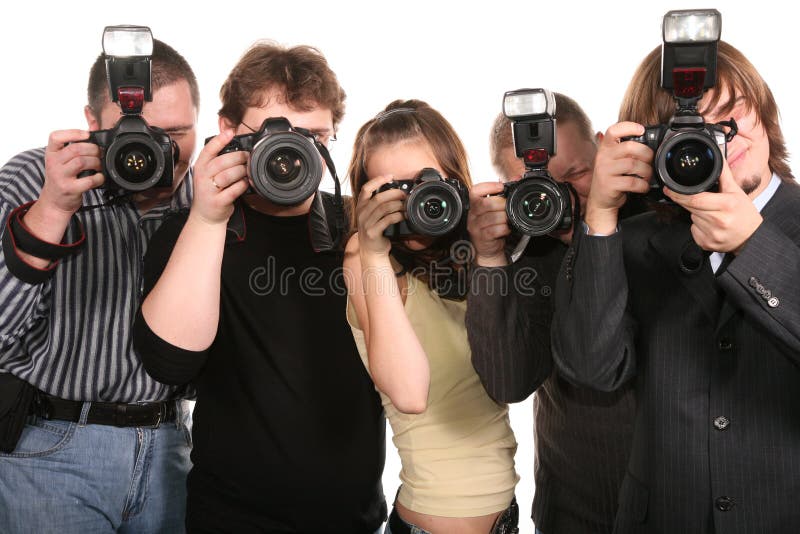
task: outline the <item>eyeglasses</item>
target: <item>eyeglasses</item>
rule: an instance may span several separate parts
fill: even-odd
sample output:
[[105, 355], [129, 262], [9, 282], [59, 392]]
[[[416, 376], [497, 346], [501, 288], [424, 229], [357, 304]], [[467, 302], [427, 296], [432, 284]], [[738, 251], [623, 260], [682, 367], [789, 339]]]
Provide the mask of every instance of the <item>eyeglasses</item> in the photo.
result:
[[[330, 130], [317, 131], [311, 130], [307, 130], [314, 140], [328, 148], [330, 148], [330, 143], [337, 141], [336, 132], [331, 133]], [[239, 123], [241, 124], [252, 132], [254, 133], [258, 131], [242, 121]]]

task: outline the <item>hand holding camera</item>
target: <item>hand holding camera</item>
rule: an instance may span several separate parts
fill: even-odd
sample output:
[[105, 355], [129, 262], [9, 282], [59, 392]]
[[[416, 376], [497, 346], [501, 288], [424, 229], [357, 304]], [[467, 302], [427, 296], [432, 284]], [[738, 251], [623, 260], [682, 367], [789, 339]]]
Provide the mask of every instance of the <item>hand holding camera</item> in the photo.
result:
[[104, 183], [104, 176], [100, 173], [92, 173], [88, 177], [78, 180], [78, 175], [85, 168], [99, 168], [101, 151], [96, 145], [86, 142], [90, 132], [82, 130], [61, 130], [50, 133], [45, 153], [45, 181], [39, 199], [40, 205], [50, 207], [63, 214], [67, 219], [81, 207], [83, 193]]
[[225, 130], [215, 137], [209, 139], [197, 158], [194, 168], [194, 195], [190, 217], [198, 218], [208, 224], [226, 224], [232, 213], [234, 201], [248, 189], [247, 168], [248, 153], [240, 151], [220, 154], [224, 147], [228, 145], [233, 137], [233, 130]]
[[650, 181], [653, 171], [652, 163], [653, 152], [647, 145], [635, 143], [619, 142], [624, 138], [641, 134], [643, 126], [632, 122], [622, 122], [611, 126], [606, 132], [598, 147], [595, 162], [592, 183], [587, 203], [584, 221], [589, 226], [590, 232], [605, 235], [613, 233], [617, 226], [619, 210], [626, 201], [627, 193], [637, 193], [644, 194], [651, 190]]
[[505, 252], [506, 237], [511, 233], [506, 212], [506, 200], [499, 196], [504, 190], [504, 184], [497, 182], [485, 182], [476, 184], [470, 189], [470, 208], [467, 221], [467, 226], [471, 241], [475, 249], [475, 261], [478, 266], [495, 267], [507, 265], [507, 260]]
[[719, 193], [701, 193], [693, 195], [685, 195], [668, 190], [663, 191], [671, 200], [691, 213], [692, 226], [691, 231], [694, 240], [703, 250], [737, 254], [763, 221], [762, 216], [749, 197], [736, 182], [726, 162], [719, 178]]
[[385, 231], [389, 226], [402, 222], [406, 194], [403, 190], [396, 188], [382, 189], [394, 181], [392, 176], [381, 176], [368, 180], [362, 187], [357, 204], [356, 218], [360, 253], [362, 257], [370, 255], [387, 256], [392, 245], [385, 235]]

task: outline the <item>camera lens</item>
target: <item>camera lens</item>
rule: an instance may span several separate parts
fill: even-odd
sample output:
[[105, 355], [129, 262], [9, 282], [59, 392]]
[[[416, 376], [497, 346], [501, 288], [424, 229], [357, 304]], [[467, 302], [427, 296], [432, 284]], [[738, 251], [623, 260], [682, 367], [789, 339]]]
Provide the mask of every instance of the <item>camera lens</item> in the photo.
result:
[[431, 219], [437, 219], [443, 215], [447, 206], [447, 201], [437, 198], [432, 198], [427, 200], [426, 200], [423, 206], [423, 210], [426, 216]]
[[164, 178], [168, 156], [150, 135], [139, 133], [126, 133], [119, 135], [112, 143], [105, 154], [105, 165], [108, 171], [108, 177], [111, 182], [124, 190], [135, 192], [145, 190], [155, 186]]
[[718, 181], [722, 166], [722, 152], [718, 146], [715, 138], [704, 130], [679, 131], [663, 141], [656, 155], [656, 165], [659, 177], [668, 188], [683, 194], [695, 194], [711, 189]]
[[117, 158], [115, 162], [115, 167], [120, 176], [129, 181], [135, 183], [140, 183], [145, 181], [152, 176], [155, 165], [155, 156], [152, 149], [140, 143], [131, 143], [118, 152]]
[[448, 233], [455, 229], [461, 220], [464, 210], [462, 201], [458, 191], [454, 185], [442, 180], [421, 183], [412, 189], [406, 201], [406, 217], [409, 228], [419, 235], [432, 236], [440, 236]]
[[256, 192], [263, 197], [279, 205], [296, 205], [302, 203], [316, 192], [322, 179], [323, 171], [321, 156], [311, 139], [293, 131], [280, 132], [267, 134], [254, 144], [251, 156], [249, 174]]
[[553, 203], [549, 195], [545, 192], [534, 192], [522, 199], [522, 209], [525, 215], [532, 221], [541, 221], [546, 220], [553, 210]]
[[551, 178], [537, 177], [528, 177], [506, 185], [506, 211], [510, 225], [523, 234], [534, 236], [547, 234], [563, 226], [566, 218], [570, 216], [571, 203], [568, 192], [562, 191], [562, 187]]
[[712, 172], [714, 164], [714, 156], [708, 146], [692, 141], [687, 141], [677, 145], [666, 154], [666, 167], [670, 175], [676, 182], [689, 187], [698, 185], [705, 181]]
[[300, 155], [294, 150], [289, 148], [284, 150], [273, 152], [270, 156], [267, 164], [271, 175], [277, 181], [285, 183], [290, 181], [296, 179], [303, 170], [303, 161]]

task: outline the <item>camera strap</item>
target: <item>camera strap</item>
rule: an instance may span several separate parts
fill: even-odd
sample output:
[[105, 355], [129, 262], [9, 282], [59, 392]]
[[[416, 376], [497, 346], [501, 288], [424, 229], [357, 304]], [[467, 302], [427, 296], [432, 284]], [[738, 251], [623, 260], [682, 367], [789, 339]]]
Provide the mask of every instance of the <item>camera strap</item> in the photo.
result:
[[581, 217], [580, 200], [577, 192], [572, 184], [568, 182], [564, 182], [568, 189], [572, 197], [573, 211], [572, 224], [573, 240], [575, 235], [577, 235], [578, 229], [581, 222]]
[[43, 240], [34, 235], [23, 222], [23, 218], [35, 201], [25, 204], [12, 211], [8, 218], [7, 227], [15, 248], [38, 258], [57, 260], [75, 253], [81, 249], [85, 241], [85, 233], [82, 225], [78, 219], [74, 220], [79, 237], [74, 243], [51, 243]]
[[334, 163], [326, 146], [314, 139], [314, 144], [322, 156], [333, 179], [335, 188], [333, 201], [334, 209], [335, 236], [333, 236], [333, 248], [339, 248], [345, 236], [345, 230], [346, 226], [345, 221], [344, 205], [341, 192], [341, 187]]

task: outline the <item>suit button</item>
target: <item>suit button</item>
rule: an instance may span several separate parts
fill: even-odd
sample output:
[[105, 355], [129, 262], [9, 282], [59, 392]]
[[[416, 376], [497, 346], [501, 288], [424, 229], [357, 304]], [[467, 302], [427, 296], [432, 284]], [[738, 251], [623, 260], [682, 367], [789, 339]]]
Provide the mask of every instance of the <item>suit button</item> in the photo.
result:
[[721, 338], [718, 342], [718, 346], [720, 350], [724, 351], [728, 351], [733, 349], [733, 342], [728, 338]]
[[716, 499], [715, 501], [715, 505], [717, 509], [723, 512], [730, 511], [733, 507], [735, 503], [730, 497], [723, 496]]
[[730, 424], [730, 420], [724, 416], [720, 416], [715, 418], [713, 423], [716, 429], [722, 431], [727, 429]]
[[776, 297], [771, 297], [767, 302], [768, 306], [772, 308], [774, 308], [778, 307], [779, 303], [779, 299]]
[[751, 277], [749, 280], [749, 285], [754, 288], [755, 288], [759, 285], [759, 281], [754, 277]]

